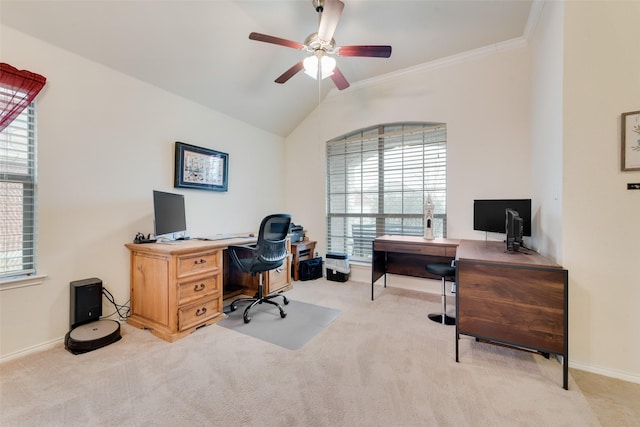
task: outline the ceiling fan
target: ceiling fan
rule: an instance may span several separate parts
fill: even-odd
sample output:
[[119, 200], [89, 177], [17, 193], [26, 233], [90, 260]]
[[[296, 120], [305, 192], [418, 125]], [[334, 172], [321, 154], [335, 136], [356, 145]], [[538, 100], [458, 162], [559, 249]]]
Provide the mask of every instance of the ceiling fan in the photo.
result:
[[312, 0], [314, 8], [319, 15], [319, 27], [317, 32], [311, 34], [301, 43], [281, 38], [253, 32], [249, 34], [249, 39], [283, 46], [308, 52], [310, 55], [297, 63], [287, 70], [275, 80], [276, 83], [283, 84], [300, 71], [305, 69], [305, 73], [318, 80], [330, 77], [339, 90], [347, 89], [350, 84], [336, 65], [336, 61], [332, 55], [347, 57], [373, 57], [390, 58], [392, 47], [387, 45], [336, 46], [333, 36], [345, 4], [339, 0]]

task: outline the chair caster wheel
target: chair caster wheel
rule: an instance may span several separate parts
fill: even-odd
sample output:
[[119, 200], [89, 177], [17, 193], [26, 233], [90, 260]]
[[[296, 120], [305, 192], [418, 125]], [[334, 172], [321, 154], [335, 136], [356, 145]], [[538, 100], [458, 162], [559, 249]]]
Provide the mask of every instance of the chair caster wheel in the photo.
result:
[[287, 315], [287, 313], [283, 311], [281, 311], [280, 314], [281, 318], [285, 318]]
[[285, 297], [283, 297], [284, 301], [284, 304], [287, 305], [289, 304], [289, 300]]
[[251, 317], [249, 316], [244, 316], [244, 323], [247, 324], [251, 321]]
[[236, 310], [237, 310], [237, 305], [230, 305], [229, 308], [230, 306], [230, 311], [232, 311], [232, 312]]

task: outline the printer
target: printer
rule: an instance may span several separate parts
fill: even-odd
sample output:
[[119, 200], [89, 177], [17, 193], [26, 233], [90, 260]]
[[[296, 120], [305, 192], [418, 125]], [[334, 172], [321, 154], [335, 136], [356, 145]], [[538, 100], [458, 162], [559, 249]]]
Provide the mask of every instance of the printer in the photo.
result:
[[303, 226], [299, 225], [295, 225], [294, 223], [291, 223], [289, 232], [290, 236], [290, 241], [291, 243], [295, 243], [303, 240], [304, 235]]

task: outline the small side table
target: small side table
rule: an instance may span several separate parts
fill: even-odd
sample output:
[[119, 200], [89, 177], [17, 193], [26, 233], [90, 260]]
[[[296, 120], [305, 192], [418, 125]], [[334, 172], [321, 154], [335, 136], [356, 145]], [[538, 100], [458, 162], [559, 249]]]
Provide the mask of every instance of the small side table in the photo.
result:
[[291, 251], [293, 256], [292, 271], [292, 276], [295, 282], [299, 280], [299, 267], [300, 261], [306, 260], [314, 258], [314, 254], [316, 243], [316, 241], [298, 241], [300, 242], [291, 243]]

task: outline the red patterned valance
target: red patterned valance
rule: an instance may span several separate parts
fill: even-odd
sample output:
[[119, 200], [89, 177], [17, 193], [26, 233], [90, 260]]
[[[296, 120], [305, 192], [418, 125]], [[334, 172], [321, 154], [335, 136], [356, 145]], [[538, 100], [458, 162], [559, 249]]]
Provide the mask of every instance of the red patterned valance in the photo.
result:
[[44, 86], [46, 82], [46, 78], [38, 74], [23, 70], [19, 70], [6, 63], [0, 63], [0, 131], [4, 130], [33, 100]]

